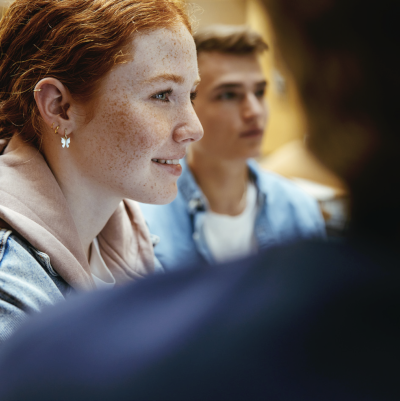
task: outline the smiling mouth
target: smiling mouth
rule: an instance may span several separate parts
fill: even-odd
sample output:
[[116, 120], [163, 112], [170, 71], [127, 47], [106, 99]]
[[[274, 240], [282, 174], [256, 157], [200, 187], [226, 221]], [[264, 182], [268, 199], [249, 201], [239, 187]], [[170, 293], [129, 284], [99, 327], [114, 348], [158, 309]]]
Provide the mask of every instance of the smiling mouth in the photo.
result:
[[157, 159], [153, 158], [155, 159], [151, 159], [154, 164], [157, 165], [157, 168], [163, 170], [163, 171], [178, 177], [181, 175], [182, 171], [182, 167], [179, 162], [181, 160], [177, 159]]
[[153, 162], [156, 162], [162, 164], [169, 164], [178, 165], [179, 163], [179, 159], [152, 159]]

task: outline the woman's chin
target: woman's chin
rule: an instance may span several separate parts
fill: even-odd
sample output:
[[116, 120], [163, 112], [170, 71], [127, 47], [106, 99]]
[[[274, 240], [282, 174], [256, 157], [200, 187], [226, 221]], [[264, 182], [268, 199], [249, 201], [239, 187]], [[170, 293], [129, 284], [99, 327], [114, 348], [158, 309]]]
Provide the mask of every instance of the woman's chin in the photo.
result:
[[134, 196], [130, 198], [141, 203], [151, 204], [158, 205], [162, 205], [170, 203], [176, 198], [177, 194], [177, 187], [176, 183], [172, 184], [167, 187], [161, 188], [148, 194], [143, 194], [140, 197]]
[[175, 200], [175, 199], [177, 195], [177, 188], [175, 184], [175, 190], [168, 192], [170, 193], [165, 193], [165, 196], [158, 198], [154, 203], [154, 204], [161, 205], [168, 204]]

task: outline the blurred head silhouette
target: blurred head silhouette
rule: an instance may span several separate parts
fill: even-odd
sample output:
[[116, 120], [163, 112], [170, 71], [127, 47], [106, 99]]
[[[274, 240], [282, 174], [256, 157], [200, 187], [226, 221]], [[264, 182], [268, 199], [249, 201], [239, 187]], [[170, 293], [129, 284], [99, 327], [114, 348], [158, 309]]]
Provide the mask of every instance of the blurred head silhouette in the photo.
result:
[[399, 89], [397, 46], [397, 40], [394, 32], [396, 2], [388, 0], [370, 3], [360, 0], [263, 0], [272, 20], [278, 47], [289, 69], [294, 76], [309, 124], [309, 147], [320, 160], [348, 183], [352, 197], [352, 216], [354, 227], [359, 232], [398, 239], [400, 216], [399, 210], [400, 196], [393, 189], [399, 184], [398, 163], [400, 147], [395, 108]]

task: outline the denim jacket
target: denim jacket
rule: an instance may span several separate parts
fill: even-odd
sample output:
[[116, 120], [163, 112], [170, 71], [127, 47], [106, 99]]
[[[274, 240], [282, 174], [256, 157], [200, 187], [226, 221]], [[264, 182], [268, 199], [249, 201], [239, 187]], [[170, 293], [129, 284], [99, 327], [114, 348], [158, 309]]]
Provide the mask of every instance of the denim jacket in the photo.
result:
[[[207, 200], [195, 180], [185, 160], [181, 161], [183, 172], [178, 181], [178, 195], [172, 203], [165, 205], [154, 205], [144, 204], [140, 205], [149, 227], [151, 233], [161, 238], [155, 249], [155, 253], [165, 271], [173, 270], [180, 266], [202, 262], [210, 264], [215, 263], [212, 255], [204, 237], [202, 227], [207, 206]], [[250, 175], [257, 189], [257, 204], [258, 210], [255, 225], [255, 234], [258, 250], [266, 249], [274, 245], [288, 242], [303, 238], [318, 238], [325, 237], [325, 228], [324, 221], [316, 201], [310, 197], [288, 180], [275, 174], [260, 169], [254, 160], [248, 160], [248, 166]]]
[[22, 321], [28, 313], [38, 312], [48, 305], [52, 305], [64, 299], [66, 295], [73, 291], [71, 286], [66, 283], [55, 271], [51, 265], [49, 256], [33, 247], [24, 240], [13, 234], [11, 230], [0, 229], [0, 344], [10, 336], [15, 329]]

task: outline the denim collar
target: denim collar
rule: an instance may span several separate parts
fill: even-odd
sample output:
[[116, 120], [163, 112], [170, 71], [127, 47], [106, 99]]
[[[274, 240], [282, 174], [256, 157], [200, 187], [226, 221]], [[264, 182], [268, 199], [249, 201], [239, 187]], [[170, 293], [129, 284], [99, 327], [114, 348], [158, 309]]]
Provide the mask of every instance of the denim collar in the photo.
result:
[[197, 183], [187, 163], [186, 158], [180, 161], [182, 168], [182, 174], [178, 181], [178, 186], [179, 190], [182, 194], [186, 202], [188, 209], [189, 214], [194, 214], [198, 211], [205, 211], [207, 208], [208, 202]]
[[[208, 201], [198, 185], [187, 163], [186, 157], [180, 163], [182, 167], [182, 174], [178, 181], [178, 187], [186, 202], [189, 214], [194, 214], [199, 211], [204, 211], [208, 209]], [[264, 203], [266, 195], [260, 177], [260, 173], [258, 165], [256, 161], [248, 158], [247, 163], [251, 178], [256, 187], [258, 195], [258, 202]]]

